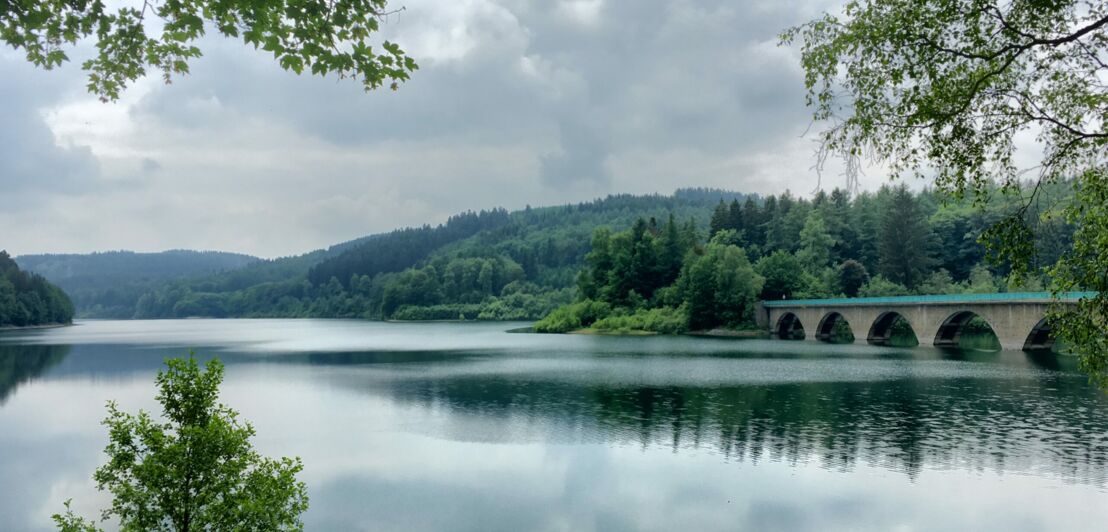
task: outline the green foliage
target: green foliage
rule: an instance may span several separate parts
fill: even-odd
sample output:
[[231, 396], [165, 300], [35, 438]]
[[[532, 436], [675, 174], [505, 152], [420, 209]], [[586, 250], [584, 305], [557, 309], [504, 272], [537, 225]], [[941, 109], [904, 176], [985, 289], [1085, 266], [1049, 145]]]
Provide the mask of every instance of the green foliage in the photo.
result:
[[992, 274], [985, 265], [979, 264], [971, 270], [969, 281], [965, 291], [967, 293], [997, 293], [1001, 288], [997, 283]]
[[1051, 310], [1052, 322], [1067, 345], [1081, 355], [1081, 366], [1101, 387], [1108, 388], [1108, 325], [1108, 216], [1108, 172], [1087, 172], [1078, 187], [1076, 200], [1066, 211], [1067, 218], [1077, 225], [1072, 251], [1066, 253], [1050, 271], [1054, 279], [1052, 289], [1056, 293], [1083, 289], [1096, 291], [1098, 295], [1080, 300], [1075, 308], [1058, 308]]
[[[335, 74], [340, 78], [357, 78], [368, 91], [387, 84], [394, 90], [419, 67], [395, 44], [384, 40], [376, 51], [369, 38], [378, 31], [381, 19], [389, 12], [386, 0], [274, 0], [262, 2], [231, 2], [216, 0], [186, 0], [142, 3], [141, 8], [126, 6], [111, 11], [102, 0], [83, 1], [55, 0], [10, 0], [0, 12], [0, 38], [9, 45], [25, 52], [27, 60], [49, 70], [69, 60], [65, 48], [91, 37], [98, 53], [81, 66], [89, 73], [87, 89], [105, 101], [115, 101], [128, 84], [154, 70], [168, 85], [175, 76], [189, 73], [189, 62], [201, 56], [201, 50], [193, 44], [211, 30], [229, 38], [241, 38], [244, 43], [271, 53], [281, 67], [299, 74], [306, 70], [317, 75]], [[146, 19], [158, 19], [151, 28]]]
[[[303, 530], [300, 515], [308, 508], [306, 486], [295, 477], [303, 469], [299, 458], [268, 459], [257, 454], [249, 440], [256, 434], [250, 423], [240, 420], [237, 412], [217, 402], [224, 369], [218, 360], [209, 361], [202, 372], [195, 358], [191, 358], [166, 360], [167, 368], [155, 377], [164, 421], [159, 421], [142, 410], [136, 415], [121, 412], [113, 401], [108, 404], [109, 414], [103, 424], [109, 429], [108, 462], [96, 470], [94, 477], [100, 489], [112, 493], [112, 506], [102, 512], [102, 519], [118, 518], [121, 530], [149, 531], [236, 530]], [[95, 530], [92, 523], [74, 515], [66, 501], [66, 514], [52, 516], [61, 530]]]
[[[575, 205], [526, 209], [509, 213], [500, 209], [462, 213], [439, 226], [404, 229], [363, 238], [299, 256], [257, 262], [238, 269], [204, 277], [164, 281], [138, 298], [133, 314], [141, 318], [203, 316], [252, 317], [325, 317], [395, 319], [403, 307], [404, 319], [430, 315], [438, 319], [457, 319], [462, 314], [479, 319], [536, 319], [573, 300], [575, 281], [590, 247], [589, 237], [598, 226], [629, 228], [637, 218], [663, 220], [667, 213], [673, 213], [675, 221], [645, 231], [657, 242], [657, 271], [647, 272], [649, 278], [674, 279], [679, 271], [689, 242], [695, 242], [696, 226], [703, 226], [715, 201], [700, 200], [700, 194], [681, 192], [681, 197], [621, 195]], [[675, 219], [689, 220], [680, 225]]]
[[956, 283], [949, 272], [945, 269], [940, 269], [930, 274], [916, 289], [920, 294], [929, 295], [957, 294], [963, 292], [963, 287]]
[[797, 258], [806, 270], [813, 274], [820, 271], [829, 264], [832, 256], [832, 249], [838, 242], [830, 235], [827, 225], [821, 212], [813, 209], [807, 216], [804, 226], [800, 232], [800, 249], [797, 253]]
[[[851, 0], [843, 7], [843, 17], [826, 15], [782, 33], [782, 43], [800, 42], [809, 104], [814, 107], [814, 119], [830, 124], [821, 134], [823, 153], [845, 157], [848, 168], [858, 169], [861, 156], [887, 163], [894, 177], [909, 175], [932, 178], [940, 190], [958, 199], [969, 196], [979, 203], [1013, 202], [1016, 208], [1005, 210], [979, 234], [993, 263], [1004, 263], [1013, 277], [1038, 276], [1040, 268], [1049, 268], [1055, 292], [1086, 290], [1100, 294], [1077, 305], [1056, 308], [1052, 321], [1061, 339], [1082, 356], [1082, 367], [1101, 385], [1108, 386], [1108, 280], [1108, 243], [1103, 239], [1108, 221], [1108, 167], [1103, 156], [1108, 150], [1108, 87], [1104, 83], [1108, 45], [1108, 3], [1076, 0], [991, 2], [968, 2], [961, 0]], [[1079, 232], [1069, 249], [1048, 193], [1052, 184], [1072, 189], [1068, 200], [1057, 203], [1067, 222]], [[1040, 159], [1021, 169], [1016, 154], [1018, 136], [1034, 130]], [[1029, 183], [1020, 180], [1032, 169], [1038, 177]], [[946, 264], [957, 280], [964, 273]], [[968, 234], [952, 225], [954, 233]]]
[[663, 334], [679, 334], [689, 331], [689, 320], [687, 308], [660, 307], [651, 309], [639, 309], [630, 314], [617, 314], [604, 317], [591, 324], [591, 328], [599, 331], [624, 333], [642, 331], [653, 332]]
[[879, 273], [894, 282], [913, 288], [917, 286], [934, 266], [933, 254], [937, 243], [927, 224], [926, 218], [922, 216], [920, 203], [904, 185], [894, 188], [892, 194], [884, 209], [878, 237]]
[[[640, 218], [629, 231], [615, 233], [601, 227], [594, 233], [593, 249], [586, 257], [588, 266], [579, 276], [579, 288], [583, 301], [557, 310], [535, 325], [536, 330], [544, 332], [563, 332], [588, 327], [591, 316], [585, 317], [585, 311], [603, 311], [593, 329], [618, 331], [641, 330], [672, 334], [692, 328], [707, 329], [719, 326], [741, 326], [752, 322], [755, 299], [764, 280], [755, 273], [744, 251], [732, 243], [738, 240], [738, 233], [732, 229], [719, 229], [703, 249], [686, 239], [681, 239], [672, 215], [664, 230]], [[673, 272], [673, 265], [680, 254], [687, 257], [679, 271]], [[605, 306], [597, 307], [594, 297]]]
[[612, 307], [605, 302], [586, 299], [575, 303], [558, 308], [545, 317], [534, 324], [533, 328], [536, 332], [545, 333], [564, 333], [588, 327], [600, 319], [611, 314]]
[[44, 277], [22, 271], [4, 250], [0, 250], [0, 327], [17, 327], [50, 324], [66, 324], [71, 323], [74, 312], [73, 304], [67, 295], [58, 287], [46, 281]]
[[861, 289], [869, 280], [869, 275], [865, 267], [860, 262], [850, 259], [843, 262], [839, 268], [839, 286], [843, 293], [848, 297], [856, 297]]
[[876, 275], [860, 288], [858, 296], [863, 297], [875, 297], [898, 296], [908, 295], [912, 293], [907, 287], [889, 280], [880, 275]]
[[[705, 316], [719, 309], [711, 276], [701, 271], [703, 295], [690, 299], [678, 279], [692, 258], [710, 255], [709, 246], [739, 247], [764, 281], [758, 298], [832, 297], [860, 289], [877, 265], [906, 262], [898, 253], [916, 253], [908, 248], [880, 245], [878, 237], [910, 221], [911, 226], [934, 229], [938, 249], [958, 249], [957, 254], [930, 253], [943, 268], [964, 273], [952, 276], [945, 290], [964, 291], [985, 253], [974, 237], [1012, 205], [992, 202], [984, 214], [958, 202], [940, 206], [934, 192], [906, 193], [918, 208], [898, 216], [884, 216], [896, 210], [897, 191], [885, 187], [874, 193], [847, 194], [840, 190], [806, 199], [785, 194], [759, 199], [730, 193], [708, 198], [703, 191], [684, 191], [672, 196], [616, 196], [577, 205], [461, 213], [440, 226], [404, 229], [359, 239], [295, 257], [256, 261], [211, 275], [149, 281], [153, 287], [134, 301], [133, 317], [327, 317], [410, 320], [536, 320], [575, 300], [604, 301], [618, 314], [633, 314], [640, 309], [685, 307]], [[138, 254], [68, 257], [49, 270], [56, 276], [65, 264], [95, 265], [109, 258], [124, 271], [142, 273], [147, 258]], [[722, 196], [726, 216], [707, 244], [700, 229], [707, 226]], [[103, 268], [90, 268], [88, 286], [109, 286], [120, 277], [108, 275]], [[1057, 236], [1049, 245], [1066, 247], [1073, 230], [1052, 220]], [[729, 314], [698, 322], [740, 327], [743, 319]], [[105, 291], [91, 301], [91, 308], [109, 308], [113, 301]], [[844, 278], [842, 263], [850, 263], [855, 279]], [[1044, 246], [1042, 261], [1057, 256]], [[198, 256], [182, 255], [182, 262], [190, 263]], [[914, 291], [923, 293], [929, 276]], [[1063, 191], [1051, 191], [1055, 197], [1065, 199]], [[1009, 266], [990, 269], [1001, 273]], [[1028, 283], [1045, 281], [1033, 276]]]
[[230, 253], [174, 250], [157, 253], [139, 253], [116, 251], [83, 255], [69, 254], [26, 255], [15, 258], [22, 268], [41, 275], [55, 283], [72, 298], [78, 317], [95, 318], [127, 319], [133, 317], [138, 300], [143, 294], [165, 282], [234, 270], [256, 263], [259, 259], [250, 256]]
[[805, 289], [806, 283], [800, 274], [803, 270], [800, 262], [794, 255], [780, 250], [759, 259], [756, 264], [756, 272], [765, 279], [759, 298], [763, 300], [774, 300], [792, 298], [797, 293]]

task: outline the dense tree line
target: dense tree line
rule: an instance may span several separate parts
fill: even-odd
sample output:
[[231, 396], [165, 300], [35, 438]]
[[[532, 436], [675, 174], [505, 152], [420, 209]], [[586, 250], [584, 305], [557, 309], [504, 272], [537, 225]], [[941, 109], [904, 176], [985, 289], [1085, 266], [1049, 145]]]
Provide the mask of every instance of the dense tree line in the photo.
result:
[[683, 332], [690, 328], [702, 330], [720, 326], [739, 327], [753, 324], [755, 299], [765, 280], [754, 271], [745, 251], [736, 245], [738, 234], [732, 229], [721, 229], [705, 244], [701, 246], [695, 223], [691, 221], [679, 227], [672, 214], [661, 228], [655, 219], [638, 219], [630, 230], [613, 234], [606, 228], [597, 229], [592, 241], [592, 250], [586, 257], [587, 265], [578, 278], [579, 301], [559, 309], [534, 325], [539, 332], [563, 332], [588, 327], [604, 330], [644, 330], [667, 333]]
[[[1000, 280], [1009, 266], [987, 262], [979, 237], [994, 221], [1021, 207], [1017, 201], [1004, 202], [1003, 194], [984, 211], [960, 201], [945, 201], [930, 191], [914, 193], [903, 185], [851, 196], [842, 190], [816, 194], [812, 199], [794, 198], [789, 192], [760, 201], [753, 197], [720, 199], [709, 217], [707, 237], [701, 241], [693, 220], [679, 228], [672, 218], [661, 228], [654, 219], [639, 219], [628, 232], [612, 233], [608, 228], [597, 228], [578, 283], [577, 302], [559, 309], [535, 325], [537, 330], [554, 332], [584, 328], [671, 332], [751, 325], [754, 299], [878, 296], [918, 294], [987, 293], [1009, 290], [1041, 290], [1049, 280], [1043, 274], [1019, 279], [1010, 286]], [[1052, 238], [1038, 242], [1035, 257], [1038, 267], [1052, 264], [1072, 240], [1073, 228], [1050, 211], [1068, 199], [1056, 189], [1043, 191], [1044, 201], [1024, 214]]]
[[338, 279], [346, 288], [350, 288], [349, 281], [353, 275], [367, 275], [371, 277], [379, 273], [399, 271], [423, 259], [433, 251], [447, 244], [473, 235], [481, 231], [494, 229], [506, 224], [509, 218], [507, 210], [494, 209], [490, 211], [468, 212], [450, 217], [446, 223], [433, 227], [407, 228], [371, 237], [362, 245], [354, 246], [337, 256], [326, 259], [308, 270], [308, 279], [315, 285], [326, 283], [332, 278]]
[[[789, 193], [763, 197], [708, 189], [687, 189], [674, 195], [618, 195], [573, 205], [464, 213], [439, 226], [408, 229], [362, 238], [299, 256], [252, 262], [242, 267], [210, 275], [163, 280], [136, 298], [130, 316], [141, 318], [204, 316], [217, 317], [336, 317], [378, 319], [538, 319], [573, 301], [597, 303], [576, 307], [587, 315], [607, 304], [609, 318], [648, 312], [658, 328], [673, 330], [676, 322], [688, 327], [687, 312], [728, 317], [691, 320], [693, 328], [711, 325], [742, 326], [744, 320], [699, 297], [680, 299], [704, 286], [688, 284], [722, 264], [734, 265], [740, 251], [761, 281], [755, 296], [760, 299], [1009, 290], [999, 278], [1008, 272], [1007, 266], [989, 264], [978, 238], [987, 226], [1019, 205], [998, 200], [982, 211], [968, 202], [944, 199], [929, 190], [916, 193], [900, 186], [852, 195], [840, 189], [801, 199]], [[1052, 213], [1069, 197], [1049, 188], [1026, 216], [1034, 220], [1041, 235], [1035, 267], [1049, 266], [1072, 242], [1073, 227]], [[1039, 276], [1011, 289], [1041, 289], [1048, 280]], [[611, 267], [599, 273], [603, 245], [609, 248]], [[690, 265], [690, 252], [706, 264]]]
[[201, 316], [224, 317], [338, 317], [380, 319], [538, 319], [560, 305], [572, 301], [576, 275], [589, 251], [592, 231], [599, 226], [626, 227], [639, 217], [663, 216], [670, 211], [703, 226], [711, 209], [712, 202], [657, 195], [641, 196], [617, 195], [589, 202], [560, 206], [524, 209], [508, 213], [500, 209], [456, 216], [441, 227], [408, 229], [367, 237], [324, 251], [298, 256], [254, 263], [243, 268], [206, 277], [165, 282], [138, 299], [133, 316], [141, 318]]
[[63, 291], [39, 275], [22, 271], [6, 251], [0, 250], [0, 327], [17, 327], [50, 324], [70, 324], [74, 313], [73, 304]]
[[96, 318], [131, 318], [134, 314], [137, 301], [142, 295], [165, 281], [213, 274], [242, 268], [258, 261], [255, 257], [240, 254], [208, 251], [171, 250], [157, 253], [138, 253], [126, 251], [115, 251], [86, 254], [49, 254], [20, 256], [15, 259], [21, 268], [44, 276], [64, 290], [73, 301], [77, 316]]

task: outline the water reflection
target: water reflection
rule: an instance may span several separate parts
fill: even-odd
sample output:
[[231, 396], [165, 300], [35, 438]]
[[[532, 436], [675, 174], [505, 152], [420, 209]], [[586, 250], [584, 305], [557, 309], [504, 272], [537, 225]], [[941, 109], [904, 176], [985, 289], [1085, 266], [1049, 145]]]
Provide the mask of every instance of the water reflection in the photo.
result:
[[[1104, 485], [1108, 460], [1108, 404], [1100, 397], [1090, 394], [1084, 379], [1066, 374], [1042, 374], [1032, 378], [972, 378], [695, 386], [609, 382], [515, 374], [508, 378], [491, 375], [464, 375], [394, 380], [388, 391], [394, 400], [433, 410], [449, 409], [453, 415], [503, 420], [502, 433], [510, 441], [514, 424], [538, 429], [542, 439], [576, 442], [632, 442], [642, 446], [668, 446], [676, 453], [685, 448], [708, 448], [731, 460], [816, 461], [825, 468], [847, 471], [859, 462], [916, 475], [925, 466], [1018, 472], [1046, 470], [1064, 479]], [[465, 425], [454, 424], [448, 437], [489, 439], [490, 435], [468, 434]]]
[[[1072, 529], [1055, 519], [1072, 512], [1058, 501], [1085, 501], [1102, 514], [1108, 473], [1108, 396], [1090, 387], [1069, 357], [1036, 353], [828, 346], [807, 342], [753, 342], [684, 338], [610, 338], [503, 334], [504, 325], [410, 325], [265, 320], [254, 322], [102, 323], [45, 333], [0, 336], [0, 499], [0, 529], [49, 529], [48, 515], [66, 498], [96, 502], [87, 478], [101, 459], [103, 400], [118, 397], [128, 409], [152, 406], [152, 377], [165, 359], [195, 349], [202, 358], [218, 356], [227, 364], [226, 400], [257, 424], [263, 449], [304, 456], [312, 500], [309, 530], [384, 529], [663, 529], [699, 523], [701, 529], [858, 529], [861, 521], [883, 530], [907, 523], [923, 528], [1011, 529], [1000, 515], [1013, 497], [1040, 501], [1021, 504], [1020, 515]], [[997, 511], [970, 527], [966, 515], [987, 506]], [[981, 489], [952, 496], [943, 481]], [[933, 513], [935, 505], [962, 509], [946, 518]]]
[[20, 385], [38, 377], [50, 368], [63, 360], [69, 352], [69, 346], [38, 345], [30, 346], [0, 344], [0, 406], [2, 406], [9, 395]]

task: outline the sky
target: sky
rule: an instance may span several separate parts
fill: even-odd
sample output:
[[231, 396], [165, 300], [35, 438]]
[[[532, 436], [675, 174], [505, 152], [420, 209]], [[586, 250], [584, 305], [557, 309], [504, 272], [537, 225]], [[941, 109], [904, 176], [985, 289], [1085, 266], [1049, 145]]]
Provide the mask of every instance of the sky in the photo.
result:
[[[422, 66], [400, 90], [364, 92], [357, 81], [294, 75], [279, 68], [270, 56], [230, 39], [210, 35], [198, 43], [205, 55], [191, 64], [191, 74], [166, 85], [158, 79], [140, 79], [115, 103], [103, 104], [87, 92], [79, 61], [49, 72], [36, 69], [11, 47], [0, 50], [0, 244], [13, 255], [114, 250], [215, 249], [271, 257], [297, 254], [368, 234], [411, 225], [441, 222], [456, 212], [501, 207], [510, 209], [584, 201], [616, 193], [671, 193], [679, 187], [704, 186], [767, 194], [789, 191], [801, 196], [846, 183], [831, 164], [820, 177], [814, 169], [816, 144], [796, 49], [778, 46], [777, 35], [787, 27], [839, 9], [838, 0], [698, 1], [664, 0], [406, 0], [391, 6], [406, 8], [383, 23], [382, 36], [400, 44]], [[862, 188], [876, 188], [887, 178], [870, 170], [861, 179]], [[69, 54], [78, 59], [87, 47]]]

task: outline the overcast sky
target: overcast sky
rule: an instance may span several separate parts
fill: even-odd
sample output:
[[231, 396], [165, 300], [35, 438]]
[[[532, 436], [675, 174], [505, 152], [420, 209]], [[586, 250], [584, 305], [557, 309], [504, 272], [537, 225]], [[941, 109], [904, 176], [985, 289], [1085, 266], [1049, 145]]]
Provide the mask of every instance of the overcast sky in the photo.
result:
[[[700, 1], [660, 0], [404, 0], [405, 11], [389, 19], [382, 31], [416, 58], [422, 67], [400, 90], [365, 93], [357, 82], [287, 74], [268, 57], [233, 40], [213, 37], [201, 42], [205, 56], [192, 64], [192, 74], [166, 86], [155, 80], [139, 81], [115, 104], [103, 104], [84, 91], [85, 75], [75, 64], [49, 73], [35, 69], [8, 47], [0, 54], [0, 246], [15, 254], [129, 249], [146, 251], [181, 248], [231, 250], [269, 257], [299, 253], [374, 232], [439, 221], [458, 211], [502, 206], [510, 209], [588, 200], [611, 193], [669, 193], [681, 186], [713, 186], [749, 192], [810, 194], [816, 187], [813, 134], [803, 135], [809, 124], [797, 51], [776, 46], [779, 30], [837, 8], [837, 0]], [[886, 178], [870, 171], [861, 183], [871, 189]], [[825, 187], [842, 183], [832, 168], [824, 177]]]

